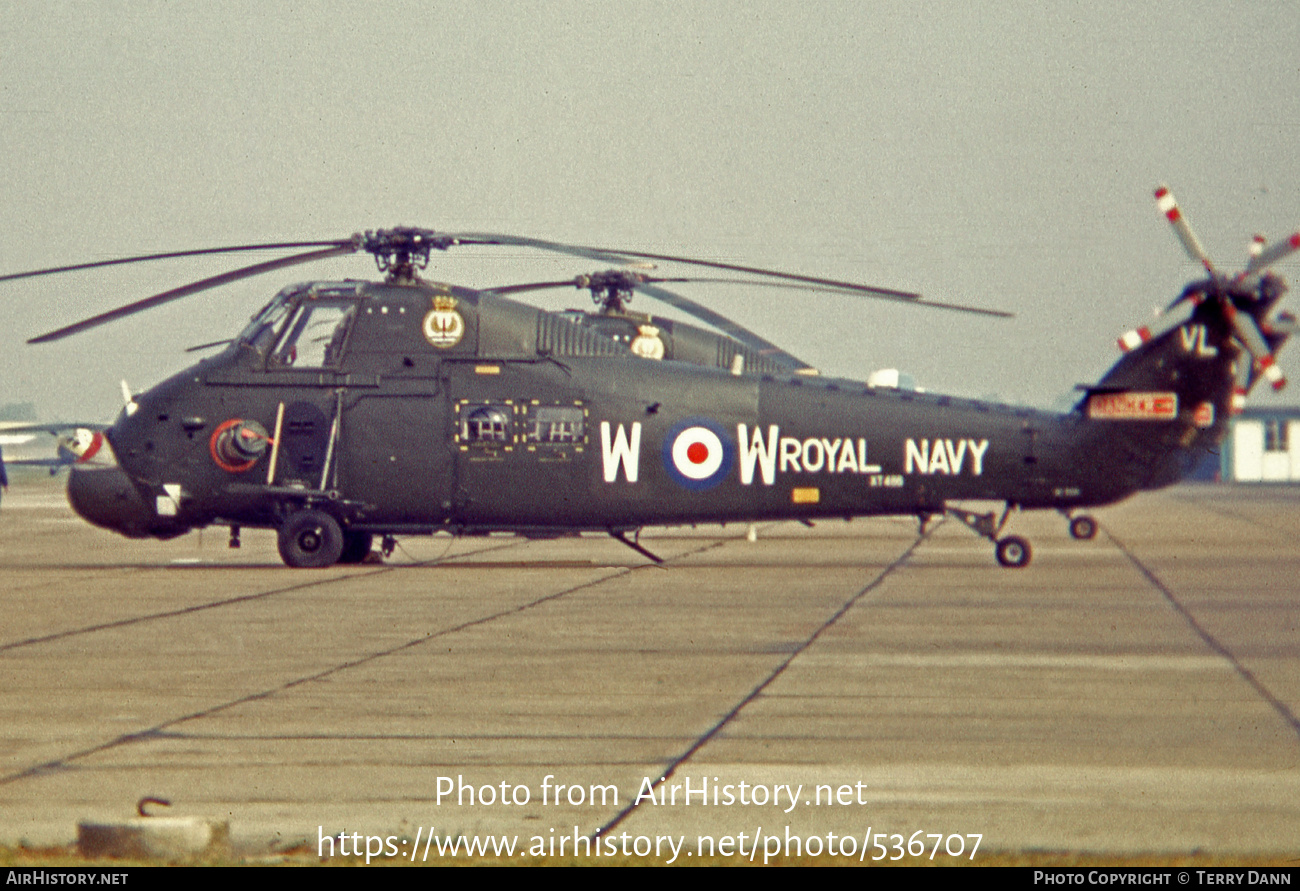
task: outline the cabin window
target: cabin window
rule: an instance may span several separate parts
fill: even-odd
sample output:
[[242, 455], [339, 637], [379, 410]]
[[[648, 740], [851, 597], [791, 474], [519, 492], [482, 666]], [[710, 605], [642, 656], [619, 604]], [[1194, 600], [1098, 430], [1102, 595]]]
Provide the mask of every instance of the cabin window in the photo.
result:
[[280, 367], [315, 368], [335, 366], [340, 363], [346, 341], [356, 310], [356, 304], [339, 305], [303, 302], [282, 336], [272, 357], [272, 363]]
[[502, 444], [511, 442], [512, 436], [511, 425], [512, 407], [508, 405], [493, 404], [477, 405], [463, 404], [460, 408], [460, 427], [458, 439], [461, 444], [483, 443]]
[[526, 442], [530, 444], [584, 444], [586, 435], [585, 430], [585, 410], [579, 406], [530, 406], [530, 411], [527, 418], [524, 436]]

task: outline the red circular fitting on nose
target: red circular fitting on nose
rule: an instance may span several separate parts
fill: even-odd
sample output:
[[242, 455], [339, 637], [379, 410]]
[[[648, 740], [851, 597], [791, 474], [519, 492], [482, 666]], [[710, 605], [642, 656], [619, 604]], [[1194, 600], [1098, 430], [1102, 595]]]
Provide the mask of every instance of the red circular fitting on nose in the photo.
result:
[[256, 457], [241, 461], [233, 441], [235, 437], [246, 431], [242, 427], [244, 419], [234, 418], [224, 422], [215, 429], [210, 439], [210, 454], [216, 465], [227, 472], [238, 473], [251, 469], [257, 461]]

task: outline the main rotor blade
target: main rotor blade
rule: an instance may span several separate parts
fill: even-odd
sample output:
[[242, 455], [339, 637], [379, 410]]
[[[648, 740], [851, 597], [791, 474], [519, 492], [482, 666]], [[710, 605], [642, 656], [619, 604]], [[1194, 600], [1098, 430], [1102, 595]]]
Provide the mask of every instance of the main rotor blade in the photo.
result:
[[231, 338], [228, 338], [220, 340], [192, 346], [185, 348], [186, 353], [202, 351], [220, 346], [226, 346], [233, 342]]
[[[834, 288], [775, 283], [748, 279], [705, 277], [664, 277], [650, 276], [639, 273], [626, 273], [632, 277], [627, 283], [629, 288], [639, 284], [686, 283], [731, 284], [758, 287], [770, 287], [844, 294], [842, 290]], [[592, 277], [581, 275], [569, 279], [554, 281], [526, 283], [482, 289], [497, 296], [541, 290], [569, 287], [581, 289], [592, 287]]]
[[[814, 285], [761, 281], [750, 279], [705, 277], [653, 277], [647, 276], [640, 279], [644, 284], [679, 283], [730, 284], [754, 287], [775, 288], [833, 294], [845, 294], [844, 289], [834, 286]], [[529, 283], [483, 289], [497, 295], [504, 295], [564, 287], [586, 288], [580, 277], [557, 281]], [[1014, 313], [1003, 311], [922, 299], [905, 301], [908, 304], [978, 314], [1001, 318], [1014, 318]]]
[[633, 263], [632, 255], [611, 249], [594, 248], [570, 245], [526, 237], [491, 233], [457, 233], [451, 236], [457, 245], [488, 245], [524, 247], [581, 257], [599, 262], [626, 265]]
[[765, 276], [869, 294], [887, 299], [911, 302], [921, 299], [919, 294], [849, 282], [795, 274], [760, 268], [685, 257], [589, 246], [570, 245], [525, 237], [484, 233], [466, 233], [455, 236], [460, 244], [495, 244], [528, 247], [578, 256], [605, 262], [627, 263], [637, 259], [680, 263], [754, 275]]
[[583, 285], [579, 282], [581, 277], [555, 281], [525, 283], [514, 285], [494, 287], [483, 289], [483, 292], [500, 296], [542, 290], [563, 288], [564, 287], [581, 289]]
[[737, 341], [763, 355], [786, 363], [797, 369], [812, 367], [781, 348], [724, 316], [690, 299], [652, 284], [641, 284], [634, 287], [637, 291], [694, 317], [716, 328]]
[[354, 253], [357, 249], [352, 241], [342, 243], [330, 242], [333, 246], [324, 250], [313, 251], [251, 265], [202, 280], [149, 297], [30, 339], [26, 343], [33, 344], [51, 342], [166, 303], [190, 295], [264, 273], [304, 263]]
[[[363, 248], [378, 254], [362, 236], [356, 235], [346, 240], [274, 243], [223, 247], [143, 255], [29, 271], [0, 276], [0, 282], [65, 272], [164, 259], [246, 251], [312, 247], [321, 249], [252, 265], [173, 289], [30, 339], [28, 343], [43, 343], [57, 340], [180, 298], [249, 277], [303, 263], [354, 253]], [[685, 257], [566, 244], [519, 236], [485, 233], [449, 233], [442, 236], [429, 231], [428, 236], [436, 236], [432, 246], [444, 249], [453, 245], [509, 245], [566, 254], [605, 263], [634, 266], [637, 260], [657, 260], [712, 268], [799, 283], [795, 286], [851, 292], [913, 304], [1007, 318], [1010, 313], [955, 304], [923, 300], [918, 294], [836, 280]], [[736, 339], [756, 338], [768, 347], [772, 345], [719, 315], [678, 295], [673, 295], [680, 307], [702, 319], [716, 317], [745, 336]], [[525, 286], [514, 286], [497, 292], [508, 293], [529, 289]], [[684, 279], [661, 279], [665, 281], [680, 281]]]
[[[736, 279], [686, 278], [669, 278], [637, 276], [640, 280], [629, 284], [631, 288], [710, 325], [742, 344], [762, 354], [790, 364], [795, 368], [806, 368], [810, 366], [769, 341], [720, 314], [684, 296], [656, 286], [662, 283], [728, 283], [769, 286], [774, 283], [747, 281]], [[531, 283], [487, 289], [483, 292], [502, 295], [565, 287], [585, 288], [584, 275], [569, 280]], [[819, 287], [815, 290], [833, 290]]]
[[143, 255], [57, 267], [48, 268], [4, 275], [0, 275], [0, 282], [74, 271], [157, 260], [225, 253], [245, 252], [263, 250], [284, 250], [317, 247], [342, 247], [352, 243], [351, 239], [346, 241], [333, 241], [289, 242], [281, 243], [222, 247]]
[[[922, 296], [916, 293], [865, 285], [857, 283], [789, 273], [766, 269], [676, 256], [619, 250], [617, 253], [626, 257], [680, 263], [768, 277], [866, 294], [876, 297], [904, 302], [918, 302]], [[601, 250], [597, 248], [583, 248], [587, 250]], [[954, 305], [947, 308], [959, 308]]]
[[[781, 279], [813, 287], [808, 289], [856, 293], [910, 304], [1010, 319], [1014, 314], [1003, 311], [926, 299], [916, 293], [865, 285], [857, 283], [684, 257], [595, 247], [569, 245], [523, 237], [482, 233], [466, 233], [455, 236], [459, 244], [492, 244], [528, 247], [567, 254], [605, 262], [628, 264], [638, 259], [680, 263]], [[688, 279], [692, 281], [734, 282], [761, 286], [765, 283], [727, 279]], [[512, 293], [505, 289], [491, 289], [496, 293]], [[530, 289], [520, 286], [515, 292]]]
[[1213, 265], [1187, 221], [1182, 215], [1175, 198], [1166, 186], [1162, 185], [1155, 190], [1157, 206], [1170, 222], [1188, 254], [1194, 259], [1200, 262], [1209, 273], [1214, 274]]

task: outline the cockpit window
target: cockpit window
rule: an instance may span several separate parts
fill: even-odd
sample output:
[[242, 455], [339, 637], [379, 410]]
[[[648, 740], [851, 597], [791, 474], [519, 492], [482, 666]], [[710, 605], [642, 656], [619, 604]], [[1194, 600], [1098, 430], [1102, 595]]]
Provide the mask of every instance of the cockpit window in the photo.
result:
[[279, 328], [289, 311], [289, 306], [280, 295], [253, 317], [238, 339], [264, 354], [270, 349]]
[[356, 304], [350, 303], [345, 305], [309, 302], [303, 302], [291, 323], [285, 329], [271, 358], [272, 364], [282, 367], [313, 368], [336, 366], [341, 360], [348, 333], [356, 313]]

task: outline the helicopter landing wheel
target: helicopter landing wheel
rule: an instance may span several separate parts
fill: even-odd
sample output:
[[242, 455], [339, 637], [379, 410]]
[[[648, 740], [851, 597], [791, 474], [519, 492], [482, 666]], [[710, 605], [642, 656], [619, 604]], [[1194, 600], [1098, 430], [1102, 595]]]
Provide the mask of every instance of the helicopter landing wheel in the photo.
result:
[[1092, 517], [1088, 515], [1081, 515], [1072, 519], [1069, 526], [1070, 533], [1072, 537], [1078, 540], [1090, 540], [1094, 538], [1098, 528], [1096, 520]]
[[343, 547], [338, 562], [342, 564], [361, 564], [371, 551], [374, 536], [370, 533], [347, 530], [343, 532]]
[[996, 542], [995, 551], [997, 560], [1003, 567], [1014, 568], [1020, 568], [1029, 564], [1031, 557], [1031, 549], [1028, 541], [1018, 536], [1009, 536]]
[[344, 550], [344, 535], [337, 521], [329, 514], [316, 510], [303, 510], [289, 516], [278, 532], [279, 553], [286, 564], [296, 568], [319, 568], [331, 566], [338, 562]]

